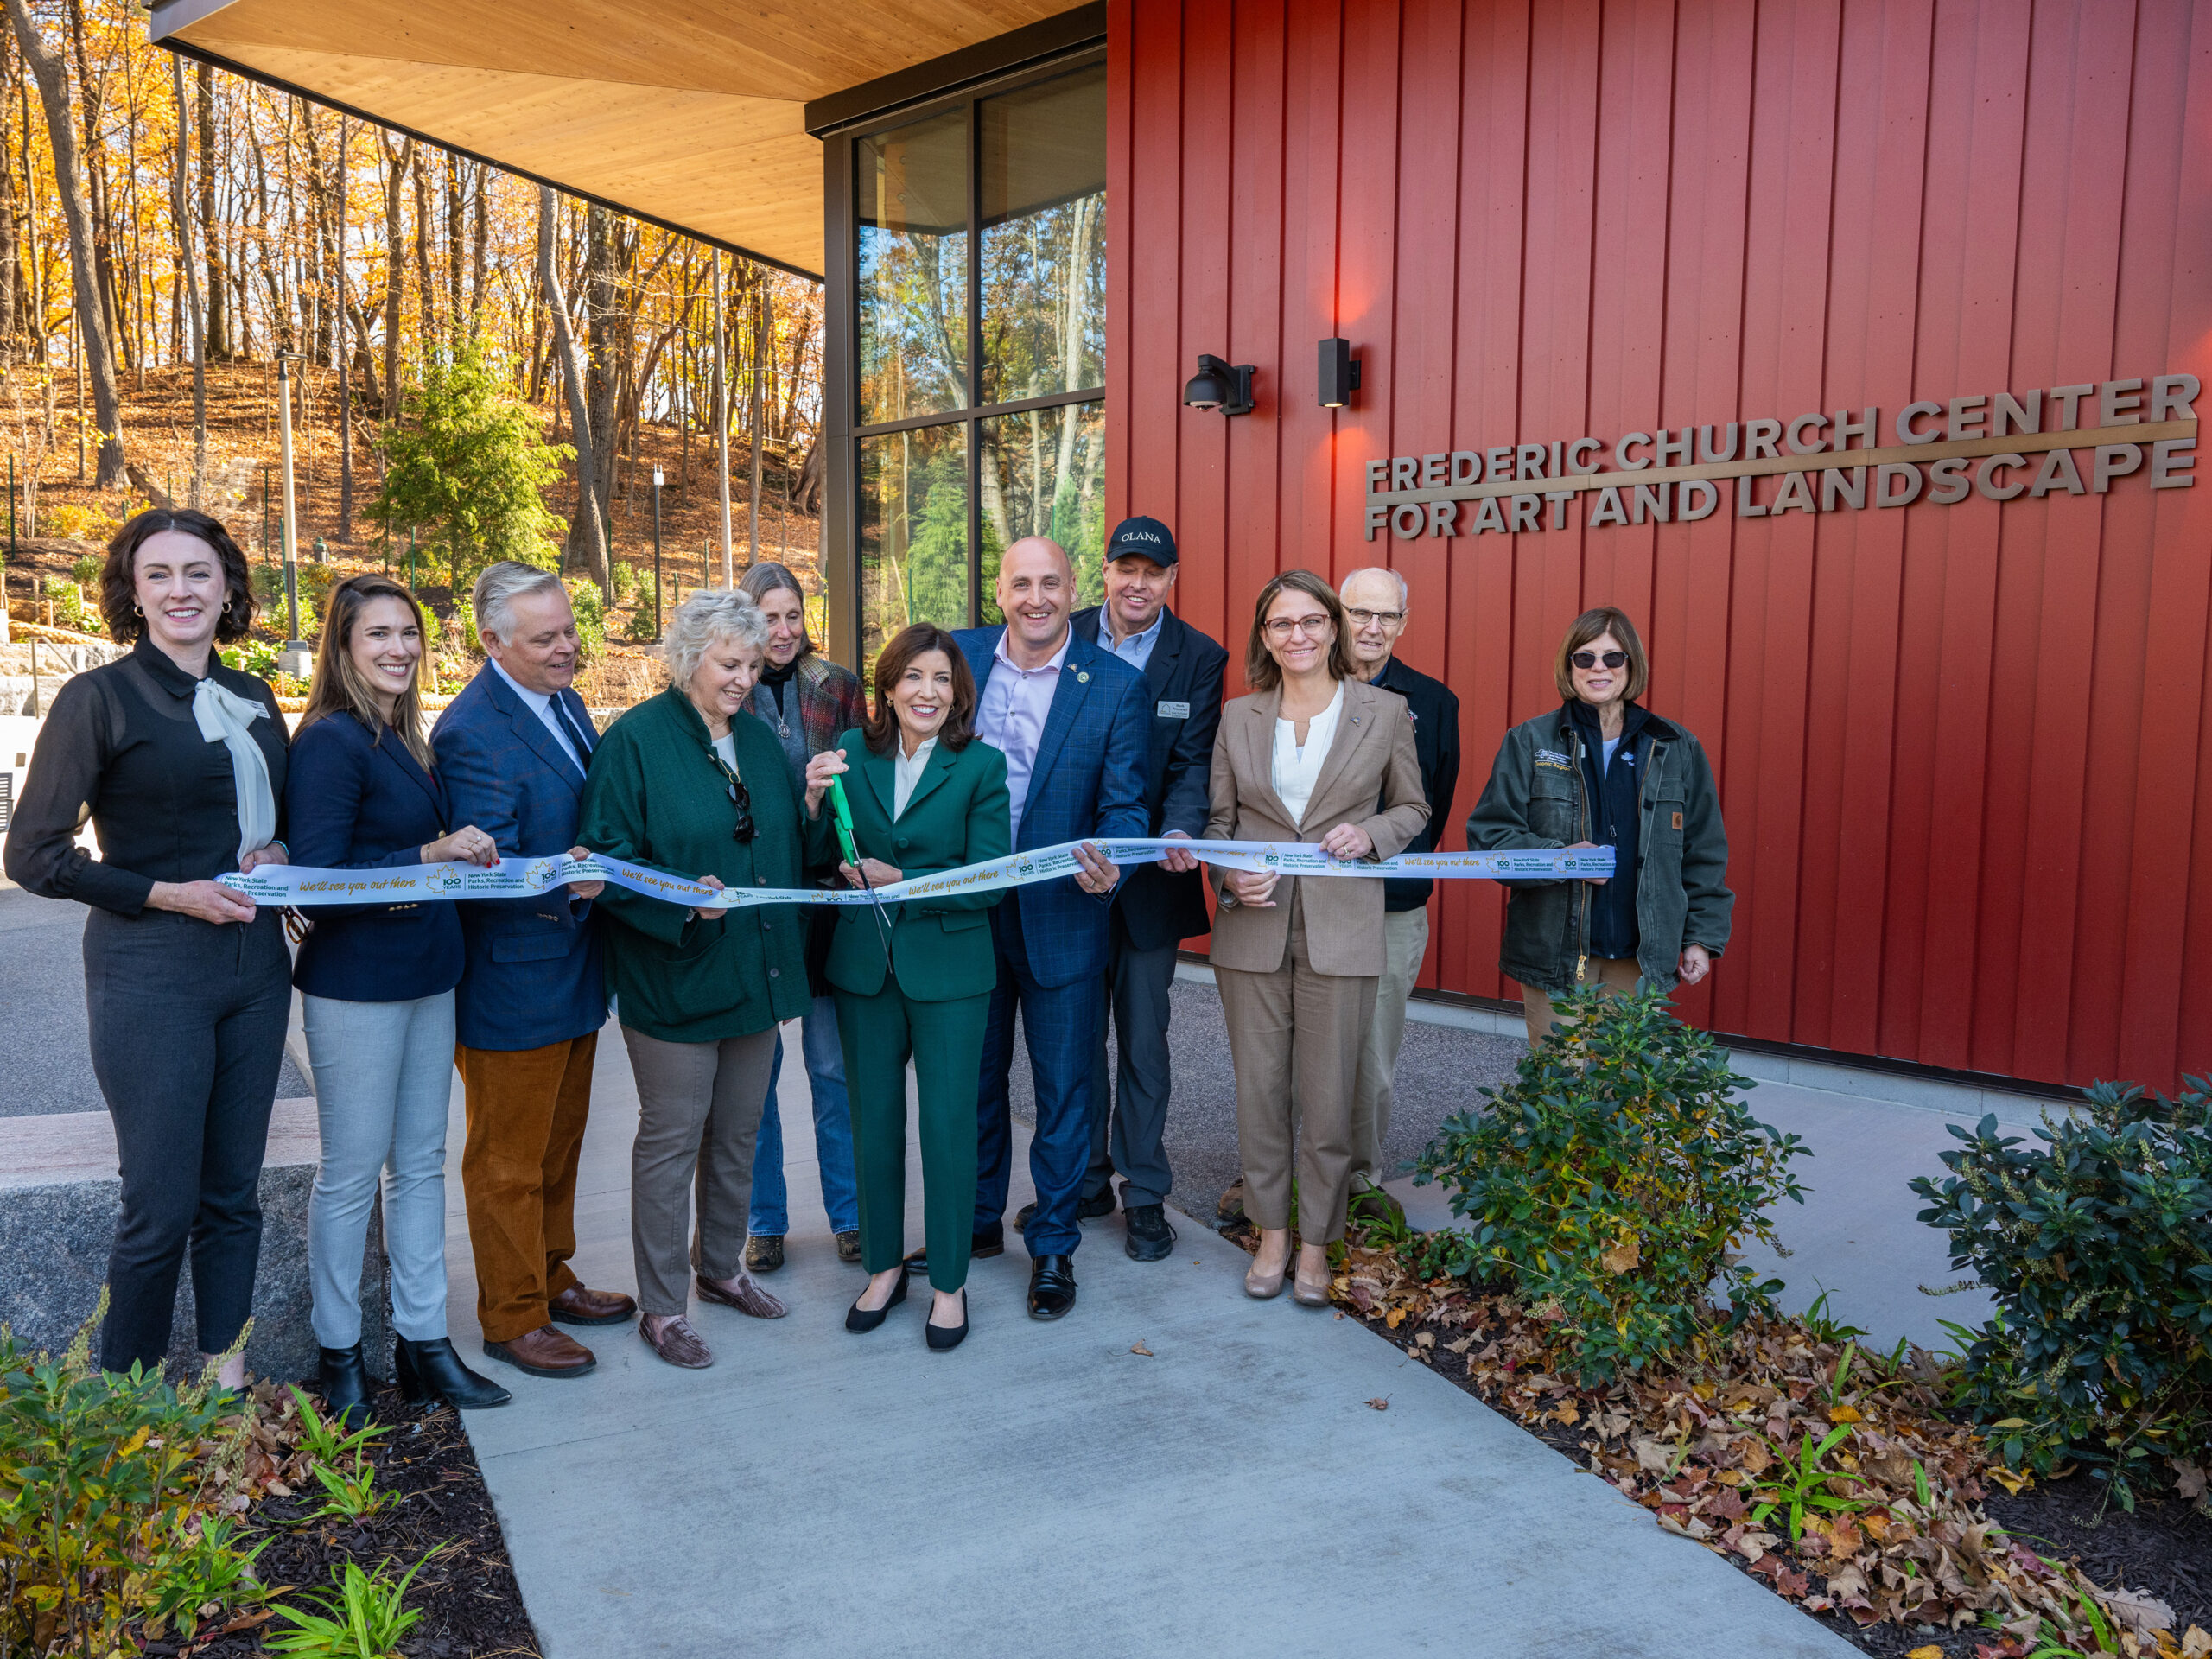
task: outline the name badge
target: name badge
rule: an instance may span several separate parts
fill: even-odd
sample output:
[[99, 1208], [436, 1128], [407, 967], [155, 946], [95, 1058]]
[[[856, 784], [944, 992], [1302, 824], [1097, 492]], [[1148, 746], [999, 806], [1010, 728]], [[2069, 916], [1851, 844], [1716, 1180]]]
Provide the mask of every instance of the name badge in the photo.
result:
[[1162, 701], [1156, 705], [1156, 717], [1166, 719], [1188, 719], [1191, 714], [1191, 707], [1187, 702]]

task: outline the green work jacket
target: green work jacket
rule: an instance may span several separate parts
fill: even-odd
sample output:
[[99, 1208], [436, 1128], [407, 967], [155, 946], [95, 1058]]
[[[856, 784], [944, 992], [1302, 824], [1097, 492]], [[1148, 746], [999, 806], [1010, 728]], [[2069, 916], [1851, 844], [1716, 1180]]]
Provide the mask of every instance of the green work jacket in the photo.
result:
[[[748, 793], [757, 833], [749, 843], [733, 836], [736, 811], [701, 715], [674, 687], [624, 713], [608, 729], [591, 757], [578, 831], [579, 842], [594, 853], [693, 879], [713, 874], [728, 887], [801, 887], [809, 865], [830, 862], [836, 846], [828, 813], [808, 822], [785, 755], [770, 728], [747, 712], [731, 717], [738, 773]], [[758, 1033], [810, 1010], [804, 955], [805, 911], [800, 906], [759, 905], [697, 920], [688, 907], [608, 884], [595, 907], [612, 919], [605, 932], [608, 981], [622, 1024], [664, 1042], [703, 1043]]]
[[[893, 759], [874, 753], [856, 728], [836, 740], [851, 769], [844, 779], [858, 851], [897, 868], [909, 879], [1009, 855], [1012, 842], [1006, 760], [1001, 752], [976, 738], [957, 752], [940, 742], [933, 751], [903, 813], [894, 817], [895, 777]], [[841, 906], [826, 970], [830, 984], [852, 994], [872, 996], [882, 989], [887, 965], [881, 924], [887, 925], [898, 985], [906, 996], [921, 1001], [950, 1001], [989, 992], [996, 982], [996, 962], [988, 913], [1003, 895], [996, 890], [932, 897], [882, 906]]]
[[[1639, 868], [1612, 878], [1635, 881], [1640, 976], [1660, 990], [1675, 989], [1682, 947], [1694, 942], [1718, 959], [1729, 942], [1734, 896], [1725, 882], [1728, 850], [1713, 770], [1698, 740], [1680, 725], [1648, 715], [1642, 734], [1649, 748], [1639, 768]], [[1564, 706], [1514, 728], [1505, 734], [1484, 793], [1466, 822], [1467, 846], [1473, 851], [1554, 849], [1590, 839], [1592, 817], [1584, 782], [1581, 736]], [[1507, 882], [1508, 905], [1499, 968], [1510, 977], [1560, 997], [1573, 988], [1589, 952], [1592, 887], [1586, 882], [1529, 878]]]

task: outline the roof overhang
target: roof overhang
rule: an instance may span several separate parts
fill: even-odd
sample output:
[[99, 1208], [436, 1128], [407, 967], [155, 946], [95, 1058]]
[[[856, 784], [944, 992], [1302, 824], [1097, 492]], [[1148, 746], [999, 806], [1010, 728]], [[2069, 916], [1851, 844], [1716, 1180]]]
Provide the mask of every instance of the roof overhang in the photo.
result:
[[404, 0], [154, 0], [151, 30], [156, 43], [791, 271], [818, 277], [823, 268], [823, 172], [817, 131], [966, 79], [969, 69], [1045, 54], [1098, 29], [1096, 3], [1069, 10], [1061, 0], [836, 0], [835, 4], [792, 0], [442, 0], [429, 5]]

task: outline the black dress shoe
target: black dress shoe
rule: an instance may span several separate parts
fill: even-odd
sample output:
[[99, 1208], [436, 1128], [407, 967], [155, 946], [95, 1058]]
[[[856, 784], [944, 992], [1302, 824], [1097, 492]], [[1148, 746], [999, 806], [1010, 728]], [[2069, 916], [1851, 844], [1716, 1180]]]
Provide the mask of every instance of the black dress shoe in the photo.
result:
[[858, 1300], [849, 1308], [844, 1322], [848, 1332], [857, 1333], [871, 1332], [882, 1325], [890, 1310], [900, 1305], [906, 1298], [909, 1275], [902, 1272], [891, 1296], [882, 1307], [874, 1310], [862, 1309]]
[[1066, 1255], [1049, 1255], [1033, 1259], [1027, 1299], [1028, 1312], [1033, 1319], [1049, 1321], [1062, 1318], [1075, 1304], [1077, 1288], [1072, 1268], [1072, 1256]]
[[962, 1316], [961, 1323], [957, 1326], [947, 1327], [925, 1323], [926, 1346], [932, 1351], [949, 1351], [960, 1344], [968, 1334], [969, 1324], [964, 1287], [960, 1293]]
[[404, 1399], [413, 1403], [434, 1399], [460, 1409], [482, 1409], [505, 1405], [512, 1399], [509, 1391], [466, 1366], [459, 1357], [448, 1338], [417, 1342], [401, 1338], [395, 1343], [395, 1375]]
[[1128, 1207], [1124, 1212], [1126, 1230], [1125, 1249], [1129, 1258], [1140, 1262], [1153, 1262], [1166, 1258], [1172, 1251], [1178, 1236], [1165, 1217], [1163, 1205], [1157, 1203]]
[[325, 1419], [347, 1431], [361, 1428], [375, 1420], [371, 1402], [372, 1386], [366, 1373], [359, 1341], [346, 1349], [319, 1348], [318, 1392], [323, 1396]]

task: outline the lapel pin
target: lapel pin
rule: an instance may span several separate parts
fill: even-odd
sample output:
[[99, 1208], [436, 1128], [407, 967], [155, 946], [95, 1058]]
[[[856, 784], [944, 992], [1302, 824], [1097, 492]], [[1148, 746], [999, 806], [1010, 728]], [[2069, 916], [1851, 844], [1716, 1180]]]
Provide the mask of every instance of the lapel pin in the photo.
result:
[[1086, 671], [1078, 671], [1076, 677], [1078, 683], [1087, 683], [1089, 677]]

